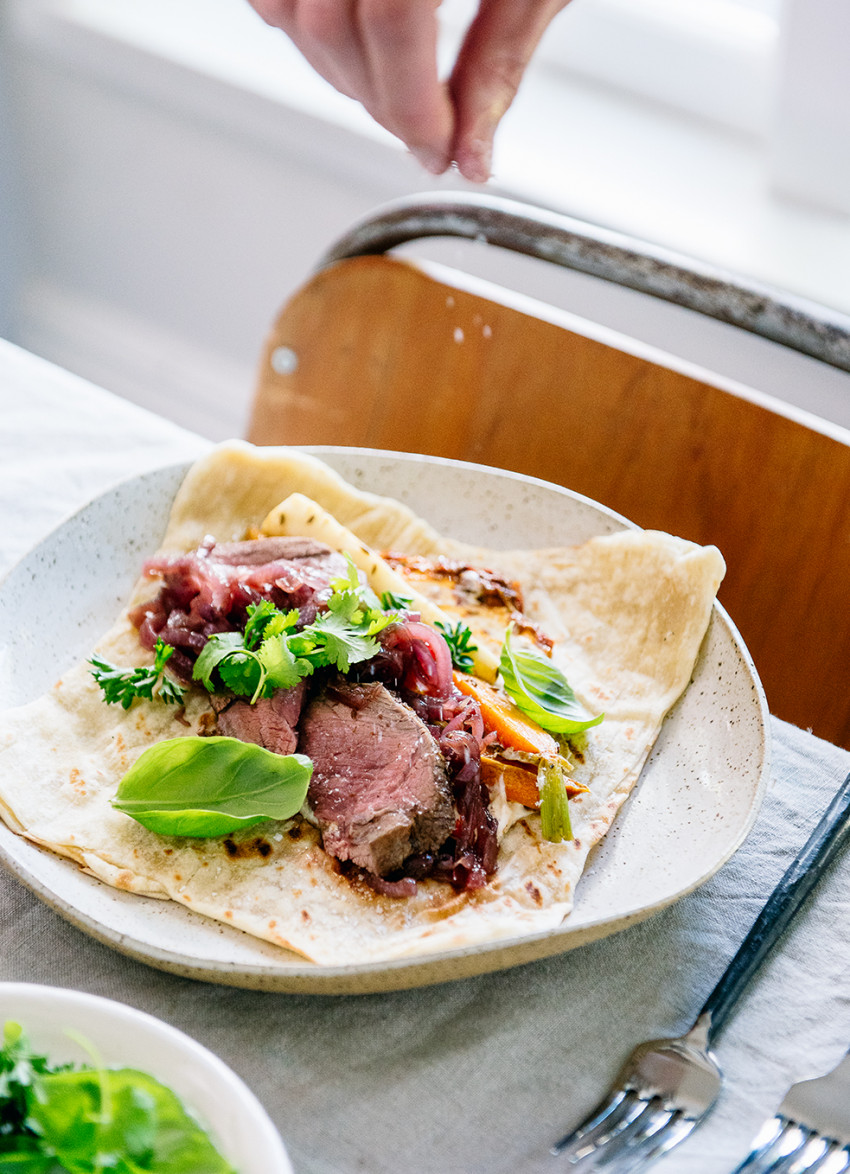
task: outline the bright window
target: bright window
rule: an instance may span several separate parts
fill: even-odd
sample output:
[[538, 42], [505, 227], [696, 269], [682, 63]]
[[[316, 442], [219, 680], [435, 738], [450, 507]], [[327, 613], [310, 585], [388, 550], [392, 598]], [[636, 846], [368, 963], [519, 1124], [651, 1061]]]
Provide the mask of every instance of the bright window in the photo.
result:
[[[548, 68], [612, 86], [752, 134], [764, 134], [769, 124], [780, 26], [780, 0], [575, 0], [553, 21], [535, 57], [534, 68]], [[445, 22], [455, 35], [475, 6], [467, 0], [446, 0], [443, 9]]]
[[[550, 25], [531, 69], [589, 80], [739, 132], [769, 147], [769, 181], [779, 191], [835, 211], [850, 213], [850, 11], [850, 0], [574, 0]], [[476, 6], [473, 0], [445, 0], [441, 9], [446, 29], [446, 60]]]

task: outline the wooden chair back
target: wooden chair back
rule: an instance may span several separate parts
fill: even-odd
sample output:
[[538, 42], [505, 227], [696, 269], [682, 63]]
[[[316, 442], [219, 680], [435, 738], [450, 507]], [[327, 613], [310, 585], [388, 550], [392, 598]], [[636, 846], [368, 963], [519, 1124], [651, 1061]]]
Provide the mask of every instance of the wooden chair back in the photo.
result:
[[756, 661], [772, 713], [850, 748], [850, 433], [797, 416], [777, 403], [677, 367], [677, 361], [612, 335], [536, 303], [518, 309], [516, 299], [475, 292], [469, 278], [378, 255], [344, 260], [320, 272], [293, 297], [275, 322], [262, 358], [248, 439], [259, 444], [336, 444], [425, 453], [498, 466], [553, 481], [600, 501], [646, 528], [657, 528], [721, 548], [729, 569], [719, 595]]

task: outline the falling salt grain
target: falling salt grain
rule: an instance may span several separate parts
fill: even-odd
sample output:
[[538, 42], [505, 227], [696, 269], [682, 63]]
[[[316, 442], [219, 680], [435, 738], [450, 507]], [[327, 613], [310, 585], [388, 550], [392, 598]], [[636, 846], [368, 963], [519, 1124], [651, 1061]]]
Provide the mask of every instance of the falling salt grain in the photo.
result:
[[455, 304], [455, 300], [453, 296], [449, 295], [446, 299], [446, 304], [447, 308], [452, 308]]
[[464, 333], [462, 327], [456, 327], [454, 331], [454, 339], [456, 343], [461, 343], [464, 339]]
[[273, 837], [273, 838], [276, 842], [280, 842], [283, 838], [282, 833], [275, 833]]
[[489, 324], [484, 324], [482, 331], [483, 337], [488, 338], [492, 337], [492, 329]]

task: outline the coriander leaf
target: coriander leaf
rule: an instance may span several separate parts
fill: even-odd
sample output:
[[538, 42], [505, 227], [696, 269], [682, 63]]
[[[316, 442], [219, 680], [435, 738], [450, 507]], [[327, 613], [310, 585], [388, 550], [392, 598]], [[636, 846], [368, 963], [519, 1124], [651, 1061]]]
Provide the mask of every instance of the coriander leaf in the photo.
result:
[[158, 638], [154, 649], [155, 657], [153, 665], [127, 669], [120, 668], [96, 655], [87, 662], [92, 665], [92, 675], [102, 690], [107, 704], [119, 703], [127, 710], [137, 697], [149, 700], [159, 699], [166, 703], [182, 703], [185, 691], [182, 686], [166, 677], [164, 673], [165, 665], [175, 649]]
[[349, 553], [345, 552], [344, 556], [346, 561], [347, 572], [345, 576], [341, 576], [331, 579], [330, 584], [332, 591], [336, 594], [342, 594], [348, 592], [360, 593], [362, 589], [358, 569], [352, 557]]
[[352, 592], [343, 592], [331, 595], [327, 603], [328, 611], [332, 613], [352, 626], [360, 626], [366, 617], [366, 613], [360, 596]]
[[269, 600], [264, 600], [257, 604], [249, 604], [247, 608], [247, 619], [244, 629], [243, 642], [245, 647], [252, 649], [260, 642], [264, 635], [266, 627], [273, 616], [279, 613], [275, 605]]
[[273, 616], [264, 629], [263, 638], [266, 639], [295, 631], [300, 617], [299, 609], [292, 609], [284, 613], [279, 611]]
[[372, 638], [397, 618], [371, 605], [369, 595], [377, 605], [377, 597], [360, 584], [359, 573], [351, 557], [347, 556], [348, 575], [332, 580], [332, 593], [328, 600], [328, 610], [319, 614], [314, 622], [297, 631], [300, 616], [297, 608], [283, 613], [267, 600], [250, 606], [244, 632], [221, 633], [211, 637], [196, 661], [192, 676], [211, 692], [215, 691], [217, 681], [239, 696], [249, 697], [252, 704], [278, 689], [291, 688], [317, 668], [334, 666], [344, 672], [352, 665], [378, 654], [381, 646]]
[[261, 642], [272, 637], [294, 630], [300, 617], [298, 609], [292, 609], [284, 613], [268, 600], [264, 600], [257, 604], [249, 604], [247, 608], [247, 619], [243, 634], [243, 645], [250, 650], [255, 650]]
[[599, 724], [605, 715], [590, 716], [577, 699], [563, 674], [549, 659], [531, 649], [515, 649], [511, 646], [510, 633], [508, 628], [500, 657], [500, 670], [506, 691], [520, 710], [549, 732], [567, 734], [576, 733]]
[[212, 674], [216, 671], [223, 686], [237, 695], [250, 697], [253, 702], [263, 694], [266, 678], [266, 672], [257, 653], [245, 647], [242, 634], [238, 632], [219, 633], [210, 638], [196, 661], [193, 671], [193, 679], [200, 680], [210, 693], [216, 689]]
[[397, 622], [401, 617], [396, 613], [389, 614], [376, 611], [370, 611], [367, 615], [367, 619], [363, 626], [365, 635], [374, 635], [383, 630], [391, 624]]
[[346, 554], [348, 569], [348, 578], [338, 578], [331, 580], [332, 593], [327, 602], [328, 610], [346, 620], [353, 625], [360, 625], [365, 618], [367, 605], [357, 569], [350, 555]]
[[304, 755], [279, 756], [259, 746], [231, 738], [187, 736], [160, 742], [145, 750], [122, 779], [112, 805], [159, 834], [204, 838], [218, 836], [252, 825], [266, 819], [285, 820], [296, 814], [304, 803], [313, 765]]
[[558, 760], [542, 760], [538, 772], [538, 788], [541, 798], [540, 810], [541, 830], [544, 839], [551, 842], [559, 842], [573, 839], [563, 771]]
[[[340, 614], [346, 614], [352, 622], [358, 624], [380, 614], [383, 605], [368, 583], [362, 583], [359, 572], [350, 554], [346, 553], [347, 576], [330, 580], [333, 593], [328, 601], [328, 608]], [[364, 615], [359, 617], [354, 613], [361, 610]]]
[[319, 615], [314, 623], [302, 632], [301, 636], [309, 635], [316, 645], [316, 652], [320, 658], [318, 663], [324, 665], [335, 665], [341, 672], [345, 672], [354, 664], [371, 658], [380, 651], [380, 644], [366, 633], [360, 632], [349, 624], [340, 616], [332, 612], [326, 612]]
[[215, 691], [214, 672], [223, 685], [239, 696], [249, 697], [252, 704], [262, 697], [268, 696], [277, 688], [290, 688], [314, 670], [309, 661], [299, 659], [289, 651], [286, 639], [300, 617], [296, 608], [284, 614], [272, 605], [259, 604], [252, 610], [253, 605], [249, 606], [249, 620], [244, 633], [234, 632], [218, 634], [210, 638], [197, 660], [192, 676], [201, 681], [210, 692]]
[[244, 652], [244, 642], [241, 632], [227, 632], [214, 635], [209, 639], [196, 660], [193, 670], [193, 679], [202, 683], [209, 692], [214, 692], [212, 677], [213, 672], [219, 665], [222, 660], [236, 652]]
[[280, 636], [265, 639], [257, 653], [258, 658], [266, 674], [265, 685], [267, 689], [286, 689], [294, 687], [305, 677], [313, 674], [314, 666], [310, 661], [296, 656], [291, 649], [288, 641]]
[[434, 626], [441, 631], [449, 648], [453, 666], [460, 671], [470, 673], [475, 665], [471, 653], [478, 650], [478, 645], [471, 643], [472, 633], [469, 627], [460, 620], [455, 625], [445, 624], [437, 620]]
[[235, 651], [220, 661], [217, 667], [220, 678], [225, 687], [237, 695], [250, 697], [253, 704], [262, 695], [265, 682], [265, 671], [257, 653], [246, 649]]

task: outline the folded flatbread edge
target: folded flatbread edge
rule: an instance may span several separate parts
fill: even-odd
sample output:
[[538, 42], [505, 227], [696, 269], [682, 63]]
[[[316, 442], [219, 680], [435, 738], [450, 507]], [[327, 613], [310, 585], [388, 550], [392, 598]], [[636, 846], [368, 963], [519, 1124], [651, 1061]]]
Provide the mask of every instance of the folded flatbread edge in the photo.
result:
[[[582, 702], [607, 718], [581, 738], [575, 777], [590, 789], [570, 803], [575, 840], [555, 845], [542, 839], [537, 815], [506, 822], [497, 872], [485, 889], [461, 895], [439, 881], [423, 883], [415, 898], [389, 898], [340, 874], [323, 849], [317, 831], [303, 821], [269, 822], [225, 841], [161, 838], [109, 805], [118, 783], [135, 758], [154, 741], [195, 732], [210, 704], [201, 690], [193, 691], [180, 721], [171, 707], [136, 702], [128, 712], [105, 704], [86, 664], [71, 669], [44, 698], [0, 715], [0, 815], [13, 830], [71, 859], [108, 885], [143, 896], [172, 899], [199, 913], [330, 967], [436, 954], [555, 929], [568, 916], [584, 864], [636, 782], [667, 712], [688, 685], [725, 567], [718, 551], [655, 531], [626, 530], [576, 546], [535, 551], [484, 551], [443, 538], [403, 504], [352, 487], [321, 461], [292, 449], [257, 449], [238, 441], [219, 446], [191, 468], [174, 501], [161, 550], [190, 550], [210, 534], [221, 542], [241, 538], [293, 491], [314, 499], [373, 548], [433, 556], [439, 552], [497, 569], [522, 584], [526, 614], [556, 639], [554, 656]], [[120, 664], [139, 664], [148, 659], [125, 612], [98, 644], [100, 654]], [[139, 581], [133, 601], [151, 596], [151, 582]]]

